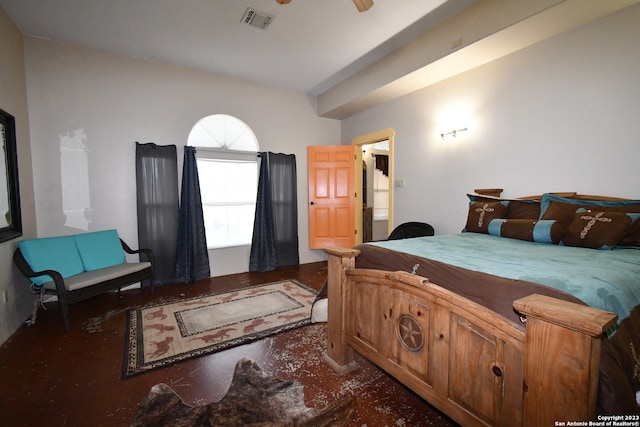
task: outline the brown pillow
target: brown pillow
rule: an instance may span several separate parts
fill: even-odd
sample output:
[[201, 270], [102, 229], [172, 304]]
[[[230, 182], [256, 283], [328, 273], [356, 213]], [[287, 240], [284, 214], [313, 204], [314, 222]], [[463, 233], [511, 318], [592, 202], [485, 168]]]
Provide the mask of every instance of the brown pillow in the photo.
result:
[[537, 220], [540, 216], [540, 200], [528, 199], [524, 199], [504, 198], [489, 196], [474, 194], [467, 194], [471, 202], [501, 202], [506, 205], [506, 212], [503, 218], [512, 219], [526, 219]]
[[538, 201], [528, 200], [510, 200], [507, 209], [506, 214], [506, 218], [511, 219], [538, 219], [540, 215], [540, 204]]
[[582, 208], [586, 210], [597, 209], [597, 207], [592, 206], [587, 203], [567, 203], [556, 201], [551, 201], [540, 219], [546, 219], [544, 220], [552, 219], [560, 222], [564, 227], [568, 227], [572, 223], [577, 209]]
[[612, 249], [625, 235], [628, 231], [632, 223], [632, 219], [626, 214], [622, 212], [594, 211], [586, 211], [580, 208], [574, 215], [573, 220], [566, 231], [562, 240], [565, 245], [570, 246], [582, 247], [596, 249]]
[[488, 234], [488, 226], [492, 219], [503, 218], [506, 208], [501, 202], [474, 202], [470, 204], [466, 226], [466, 231]]
[[534, 220], [519, 220], [505, 220], [501, 225], [500, 235], [504, 237], [514, 238], [521, 240], [533, 241], [533, 232], [536, 221]]
[[[552, 194], [546, 193], [542, 196], [541, 205], [541, 219], [551, 219], [559, 221], [565, 227], [569, 227], [573, 219], [576, 209], [581, 208], [588, 210], [599, 211], [634, 213], [640, 212], [640, 200], [593, 200], [575, 199], [559, 196]], [[619, 243], [620, 245], [635, 246], [640, 246], [640, 221], [635, 221], [631, 228]]]
[[[562, 238], [565, 230], [559, 222], [551, 220], [545, 221], [546, 220], [511, 219], [505, 219], [500, 225], [500, 236], [522, 240], [544, 243], [557, 244]], [[493, 234], [491, 228], [489, 230], [490, 234]]]
[[619, 245], [636, 246], [640, 246], [640, 221], [637, 220], [633, 223], [628, 232], [619, 243]]

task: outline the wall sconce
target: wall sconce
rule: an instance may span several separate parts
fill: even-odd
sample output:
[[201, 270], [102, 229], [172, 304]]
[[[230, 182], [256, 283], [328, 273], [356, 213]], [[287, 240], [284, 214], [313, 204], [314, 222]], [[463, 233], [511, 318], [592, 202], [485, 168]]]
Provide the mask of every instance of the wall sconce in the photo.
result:
[[440, 134], [442, 141], [448, 141], [452, 140], [457, 139], [459, 135], [468, 131], [467, 127], [459, 129], [458, 129], [443, 133], [440, 133]]

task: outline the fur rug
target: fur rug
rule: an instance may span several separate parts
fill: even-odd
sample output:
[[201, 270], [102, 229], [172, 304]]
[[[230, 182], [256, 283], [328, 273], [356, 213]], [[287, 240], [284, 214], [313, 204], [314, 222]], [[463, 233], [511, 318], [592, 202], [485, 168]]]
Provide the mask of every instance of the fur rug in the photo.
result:
[[178, 395], [166, 384], [154, 385], [141, 403], [131, 427], [170, 427], [241, 426], [307, 426], [311, 427], [330, 426], [346, 426], [355, 414], [355, 397], [349, 395], [320, 410], [306, 407], [304, 403], [304, 394], [302, 385], [294, 381], [286, 381], [267, 376], [252, 359], [244, 358], [237, 362], [229, 391], [219, 402], [196, 407], [187, 406]]

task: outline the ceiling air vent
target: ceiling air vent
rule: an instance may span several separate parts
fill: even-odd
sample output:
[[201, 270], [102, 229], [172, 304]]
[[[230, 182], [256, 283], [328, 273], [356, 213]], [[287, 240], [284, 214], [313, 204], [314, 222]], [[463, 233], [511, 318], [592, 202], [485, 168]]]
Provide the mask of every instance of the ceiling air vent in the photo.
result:
[[274, 18], [274, 16], [263, 12], [258, 11], [250, 7], [248, 7], [245, 12], [241, 22], [248, 25], [259, 28], [263, 30], [267, 28]]

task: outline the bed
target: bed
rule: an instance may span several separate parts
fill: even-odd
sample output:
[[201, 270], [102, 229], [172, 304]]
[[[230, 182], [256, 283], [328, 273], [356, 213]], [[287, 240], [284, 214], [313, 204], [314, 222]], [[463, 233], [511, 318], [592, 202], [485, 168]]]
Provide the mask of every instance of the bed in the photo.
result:
[[373, 362], [463, 426], [541, 426], [592, 420], [613, 420], [614, 415], [638, 425], [640, 418], [636, 394], [640, 388], [640, 364], [636, 350], [640, 351], [640, 248], [640, 201], [600, 196], [558, 193], [512, 199], [469, 193], [469, 215], [461, 234], [369, 243], [355, 248], [328, 248], [328, 340], [325, 361], [340, 374], [355, 369], [354, 351]]

